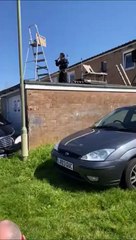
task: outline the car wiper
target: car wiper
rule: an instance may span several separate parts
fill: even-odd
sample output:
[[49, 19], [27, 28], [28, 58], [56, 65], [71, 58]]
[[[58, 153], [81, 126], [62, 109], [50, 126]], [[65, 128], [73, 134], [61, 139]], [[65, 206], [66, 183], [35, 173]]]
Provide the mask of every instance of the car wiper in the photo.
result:
[[93, 126], [93, 128], [101, 129], [112, 130], [120, 131], [129, 132], [136, 132], [136, 129], [128, 128], [123, 126], [121, 127], [110, 125], [104, 125], [102, 126]]
[[124, 129], [120, 129], [120, 131], [129, 132], [133, 132], [131, 133], [136, 132], [136, 129], [128, 128], [122, 128]]
[[103, 125], [101, 126], [94, 126], [94, 128], [103, 129], [112, 130], [110, 129], [115, 130], [121, 130], [125, 128], [123, 127], [121, 128], [117, 126], [109, 125]]

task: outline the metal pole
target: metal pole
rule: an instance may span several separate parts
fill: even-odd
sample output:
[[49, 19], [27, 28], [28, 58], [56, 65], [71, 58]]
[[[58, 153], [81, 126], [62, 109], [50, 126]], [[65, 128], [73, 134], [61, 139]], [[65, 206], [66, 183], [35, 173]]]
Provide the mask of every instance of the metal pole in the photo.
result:
[[81, 60], [81, 79], [83, 82], [83, 68], [82, 57]]
[[22, 40], [21, 23], [21, 7], [20, 0], [17, 0], [17, 16], [18, 34], [18, 40], [19, 58], [19, 62], [20, 80], [20, 84], [21, 102], [21, 116], [22, 124], [21, 133], [22, 151], [22, 157], [24, 161], [28, 156], [28, 140], [26, 124], [26, 120], [25, 103], [25, 91], [24, 87], [23, 72], [22, 54]]

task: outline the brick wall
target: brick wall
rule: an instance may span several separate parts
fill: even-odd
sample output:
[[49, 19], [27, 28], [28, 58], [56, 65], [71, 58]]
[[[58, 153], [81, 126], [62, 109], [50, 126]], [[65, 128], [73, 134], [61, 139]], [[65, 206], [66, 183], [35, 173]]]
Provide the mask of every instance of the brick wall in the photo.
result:
[[30, 148], [33, 148], [43, 144], [50, 143], [54, 143], [61, 139], [67, 135], [74, 132], [87, 127], [109, 112], [113, 109], [117, 107], [132, 104], [136, 104], [136, 92], [132, 93], [110, 92], [106, 92], [105, 89], [98, 91], [91, 91], [91, 87], [87, 92], [74, 89], [76, 91], [54, 90], [30, 89], [26, 90], [27, 102], [27, 111], [29, 134], [29, 144]]

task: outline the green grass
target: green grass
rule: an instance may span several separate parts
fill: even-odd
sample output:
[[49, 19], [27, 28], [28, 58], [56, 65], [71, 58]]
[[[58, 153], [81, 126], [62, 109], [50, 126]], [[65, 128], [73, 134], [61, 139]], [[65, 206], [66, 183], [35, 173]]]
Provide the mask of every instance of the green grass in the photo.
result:
[[103, 239], [136, 239], [136, 191], [128, 191], [117, 188], [113, 188], [101, 190], [93, 188], [87, 183], [80, 183], [61, 176], [54, 167], [50, 157], [51, 146], [46, 146], [31, 152], [28, 161], [23, 162], [19, 160], [18, 156], [14, 156], [9, 159], [0, 159], [0, 219], [8, 218], [16, 222], [21, 228], [28, 240], [80, 240]]

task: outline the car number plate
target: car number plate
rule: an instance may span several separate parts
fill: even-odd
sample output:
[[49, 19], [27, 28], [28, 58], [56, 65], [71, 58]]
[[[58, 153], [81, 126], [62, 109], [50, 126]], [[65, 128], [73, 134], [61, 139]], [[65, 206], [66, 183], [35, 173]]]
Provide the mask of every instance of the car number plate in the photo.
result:
[[67, 161], [60, 158], [57, 158], [57, 164], [58, 164], [68, 169], [73, 170], [73, 163]]

